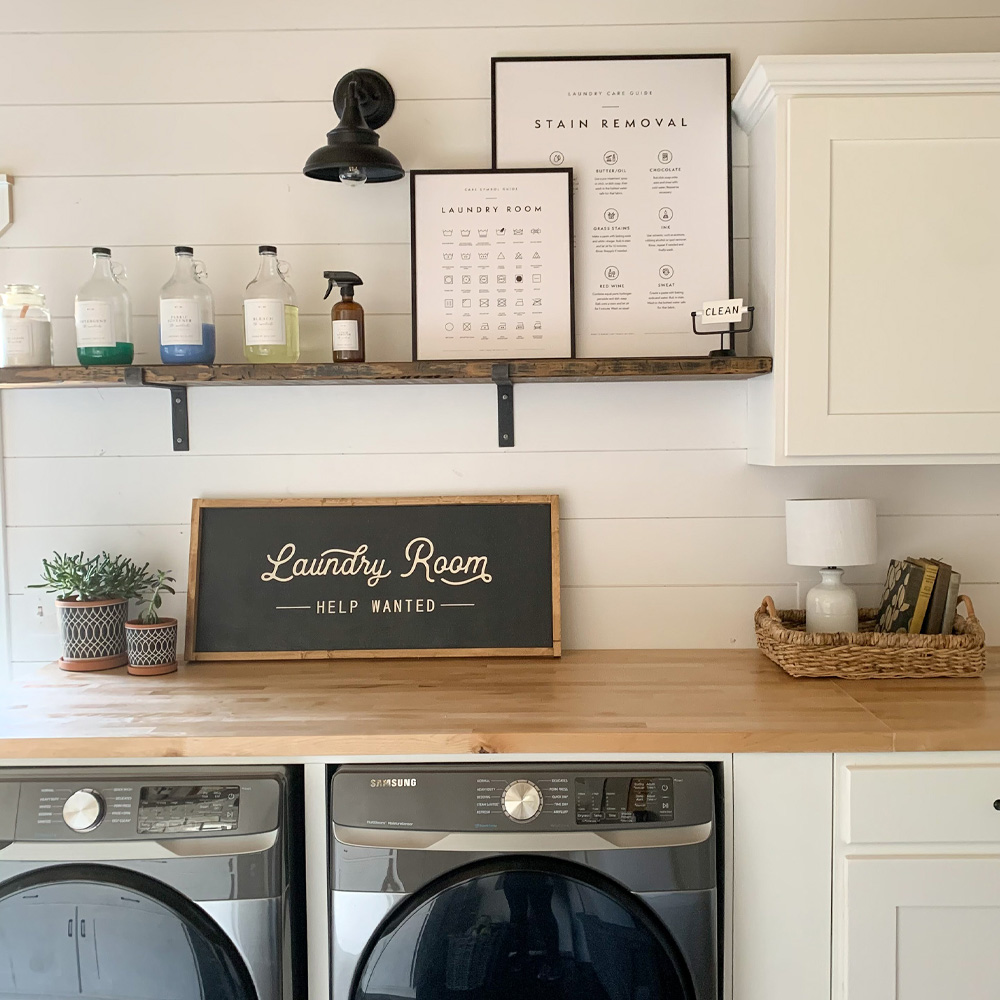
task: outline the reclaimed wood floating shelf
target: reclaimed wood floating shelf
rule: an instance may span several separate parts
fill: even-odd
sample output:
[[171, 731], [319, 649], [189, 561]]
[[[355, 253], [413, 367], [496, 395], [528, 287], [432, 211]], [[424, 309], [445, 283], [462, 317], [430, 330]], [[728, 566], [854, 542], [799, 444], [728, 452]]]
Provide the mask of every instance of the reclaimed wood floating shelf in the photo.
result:
[[126, 372], [141, 373], [142, 384], [162, 386], [332, 384], [405, 383], [489, 383], [495, 380], [495, 367], [506, 366], [511, 381], [528, 382], [699, 379], [743, 379], [771, 372], [771, 357], [678, 357], [670, 358], [536, 360], [452, 362], [426, 361], [412, 362], [180, 365], [141, 365], [131, 369], [121, 366], [10, 368], [0, 370], [0, 388], [57, 387], [87, 387], [129, 384]]
[[189, 451], [187, 388], [191, 386], [232, 385], [440, 384], [494, 383], [498, 391], [498, 447], [514, 446], [514, 382], [555, 382], [743, 379], [772, 372], [771, 357], [676, 357], [672, 358], [536, 360], [453, 362], [441, 361], [297, 364], [258, 364], [30, 367], [0, 369], [0, 388], [143, 386], [170, 390], [173, 450]]

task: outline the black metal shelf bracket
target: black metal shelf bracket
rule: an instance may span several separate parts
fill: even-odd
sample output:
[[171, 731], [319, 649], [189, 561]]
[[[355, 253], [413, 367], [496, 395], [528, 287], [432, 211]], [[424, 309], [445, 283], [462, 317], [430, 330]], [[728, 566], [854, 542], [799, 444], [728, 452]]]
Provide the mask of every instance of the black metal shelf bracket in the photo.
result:
[[492, 369], [492, 381], [497, 385], [498, 403], [498, 441], [499, 447], [514, 447], [514, 415], [513, 386], [510, 375], [510, 364], [493, 364]]
[[171, 393], [170, 401], [172, 429], [172, 443], [174, 452], [189, 451], [189, 431], [187, 386], [181, 385], [176, 386], [145, 383], [143, 367], [137, 366], [129, 366], [125, 368], [124, 377], [125, 385], [133, 387], [147, 387], [164, 389]]

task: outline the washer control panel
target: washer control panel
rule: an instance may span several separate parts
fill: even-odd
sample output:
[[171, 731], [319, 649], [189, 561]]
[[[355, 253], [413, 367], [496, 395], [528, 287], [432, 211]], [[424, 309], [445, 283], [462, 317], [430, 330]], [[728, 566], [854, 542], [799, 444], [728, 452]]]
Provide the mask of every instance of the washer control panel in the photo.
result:
[[138, 833], [143, 834], [168, 834], [210, 831], [235, 830], [239, 823], [240, 785], [156, 785], [140, 787], [138, 807]]
[[587, 827], [618, 828], [703, 824], [714, 820], [715, 782], [711, 768], [702, 764], [589, 765], [542, 767], [516, 764], [514, 768], [476, 768], [456, 766], [452, 768], [343, 766], [334, 773], [331, 793], [333, 822], [341, 826], [434, 831], [570, 831]]
[[77, 832], [87, 832], [94, 829], [100, 824], [104, 817], [106, 809], [106, 804], [100, 793], [92, 789], [79, 789], [67, 798], [63, 805], [62, 816], [67, 827]]

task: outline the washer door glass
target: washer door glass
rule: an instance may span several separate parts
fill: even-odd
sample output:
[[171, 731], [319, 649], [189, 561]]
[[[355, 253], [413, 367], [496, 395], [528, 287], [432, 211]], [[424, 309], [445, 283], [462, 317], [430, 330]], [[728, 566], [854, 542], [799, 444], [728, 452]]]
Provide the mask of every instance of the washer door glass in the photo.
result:
[[387, 917], [360, 958], [351, 1000], [388, 1000], [395, 997], [416, 1000], [652, 1000], [689, 1000], [694, 996], [689, 973], [677, 946], [644, 903], [615, 882], [579, 866], [535, 856], [498, 859], [469, 865], [409, 896]]
[[104, 865], [62, 865], [41, 869], [0, 885], [0, 1000], [79, 997], [106, 1000], [257, 1000], [247, 967], [219, 926], [192, 902], [161, 882]]

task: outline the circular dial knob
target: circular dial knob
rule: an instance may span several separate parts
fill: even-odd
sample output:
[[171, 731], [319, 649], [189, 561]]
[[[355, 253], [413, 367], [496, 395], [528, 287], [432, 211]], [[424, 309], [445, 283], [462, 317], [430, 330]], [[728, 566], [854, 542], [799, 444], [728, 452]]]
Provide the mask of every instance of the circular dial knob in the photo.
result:
[[105, 815], [105, 802], [99, 793], [92, 789], [81, 789], [71, 794], [64, 804], [62, 813], [64, 821], [69, 828], [77, 832], [87, 832], [97, 827]]
[[502, 801], [503, 810], [508, 817], [517, 822], [528, 822], [534, 819], [541, 811], [543, 802], [541, 791], [533, 782], [526, 780], [517, 780], [512, 782], [505, 788]]

